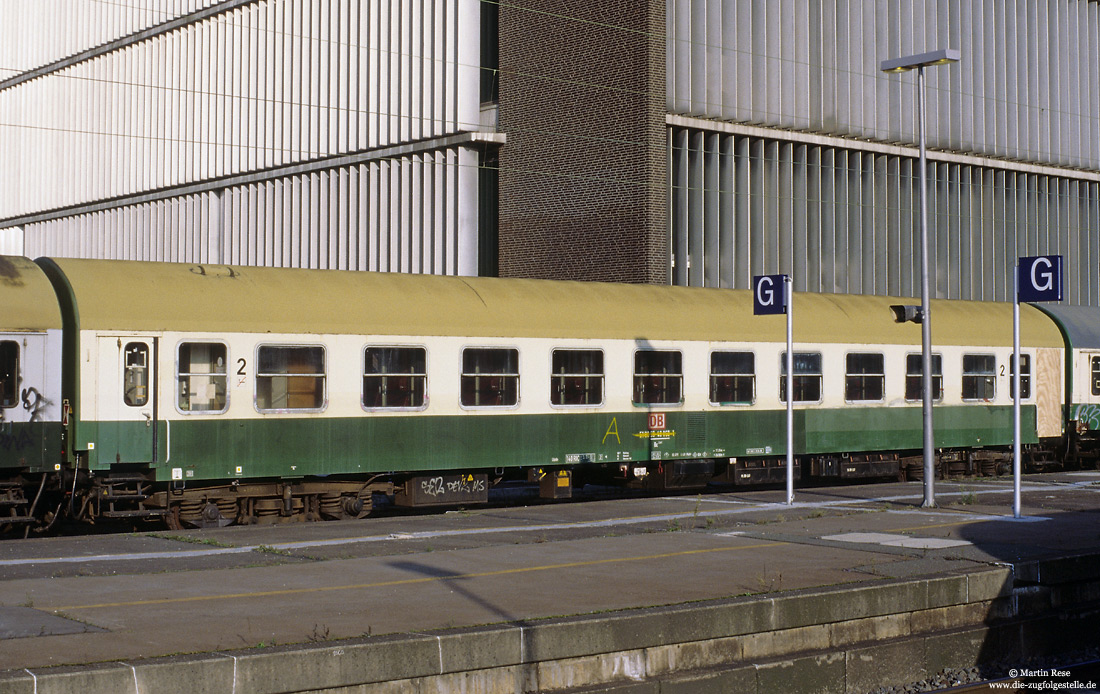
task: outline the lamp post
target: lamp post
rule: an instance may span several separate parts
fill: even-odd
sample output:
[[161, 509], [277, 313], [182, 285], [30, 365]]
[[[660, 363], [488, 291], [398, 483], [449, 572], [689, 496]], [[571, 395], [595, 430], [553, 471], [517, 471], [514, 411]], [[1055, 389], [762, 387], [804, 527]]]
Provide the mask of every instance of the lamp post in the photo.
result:
[[919, 152], [919, 201], [921, 268], [922, 378], [924, 485], [924, 499], [921, 507], [930, 508], [935, 507], [934, 486], [934, 469], [935, 453], [932, 412], [932, 366], [927, 213], [927, 186], [925, 77], [924, 72], [925, 67], [957, 62], [961, 56], [959, 50], [947, 48], [905, 57], [883, 60], [880, 65], [881, 71], [895, 73], [917, 69]]

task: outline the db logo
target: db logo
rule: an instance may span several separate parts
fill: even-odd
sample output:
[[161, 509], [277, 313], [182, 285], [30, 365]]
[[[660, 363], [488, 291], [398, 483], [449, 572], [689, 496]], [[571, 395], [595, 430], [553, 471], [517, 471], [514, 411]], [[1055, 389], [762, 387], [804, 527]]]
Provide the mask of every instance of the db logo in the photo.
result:
[[653, 413], [648, 415], [648, 426], [649, 430], [662, 430], [666, 428], [666, 417], [665, 413]]

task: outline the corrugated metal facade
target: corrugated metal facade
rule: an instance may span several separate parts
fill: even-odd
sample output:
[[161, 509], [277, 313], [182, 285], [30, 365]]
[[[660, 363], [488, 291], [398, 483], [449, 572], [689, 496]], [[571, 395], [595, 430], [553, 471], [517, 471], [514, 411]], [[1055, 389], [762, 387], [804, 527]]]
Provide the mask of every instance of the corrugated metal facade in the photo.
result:
[[[479, 0], [266, 0], [217, 2], [136, 2], [132, 8], [90, 8], [78, 3], [100, 29], [42, 32], [44, 46], [14, 62], [23, 69], [119, 37], [127, 37], [78, 61], [0, 90], [0, 134], [6, 165], [0, 169], [0, 218], [15, 219], [26, 229], [26, 253], [404, 270], [476, 273], [478, 146], [445, 138], [479, 129]], [[18, 3], [15, 19], [30, 27], [41, 25], [62, 3]], [[204, 189], [167, 198], [159, 192], [196, 185]], [[308, 174], [280, 170], [310, 162]], [[389, 146], [391, 153], [381, 160], [373, 153]], [[87, 209], [113, 199], [111, 209]], [[414, 142], [416, 152], [393, 149]], [[245, 178], [219, 187], [225, 177]]]
[[[674, 127], [671, 137], [671, 205], [674, 230], [674, 284], [698, 286], [750, 287], [752, 276], [782, 270], [792, 274], [797, 291], [919, 295], [919, 256], [913, 232], [916, 221], [916, 160], [892, 154]], [[930, 254], [934, 258], [932, 284], [936, 295], [962, 299], [1011, 300], [1013, 266], [1019, 256], [1059, 253], [1066, 257], [1066, 301], [1093, 304], [1100, 293], [1100, 180], [1080, 180], [970, 164], [933, 161], [929, 163], [929, 200]]]
[[[930, 161], [929, 214], [936, 296], [996, 300], [1011, 297], [1011, 267], [1018, 255], [1061, 253], [1067, 256], [1067, 301], [1100, 306], [1100, 4], [1094, 0], [873, 2], [807, 3], [797, 0], [668, 0], [667, 104], [670, 113], [691, 116], [691, 128], [669, 123], [670, 197], [673, 276], [676, 284], [747, 287], [754, 273], [791, 272], [798, 288], [812, 291], [916, 294], [919, 258], [912, 241], [916, 221], [915, 148], [878, 148], [865, 141], [916, 143], [916, 77], [881, 73], [879, 61], [942, 47], [960, 48], [960, 63], [927, 69], [929, 148], [969, 154], [961, 163]], [[768, 136], [731, 133], [723, 122], [754, 124]], [[788, 132], [825, 133], [824, 145]]]
[[166, 22], [218, 4], [218, 0], [114, 0], [106, 3], [86, 0], [2, 0], [0, 4], [0, 26], [16, 27], [25, 36], [36, 37], [34, 41], [0, 41], [0, 79], [19, 74]]
[[301, 174], [28, 224], [24, 227], [27, 247], [36, 255], [200, 262], [224, 262], [233, 264], [472, 275], [477, 272], [477, 244], [461, 244], [463, 229], [476, 227], [476, 161], [467, 149], [455, 148]]
[[672, 113], [891, 142], [916, 143], [916, 78], [881, 73], [879, 61], [945, 47], [959, 48], [962, 58], [957, 65], [927, 69], [928, 146], [1056, 165], [1096, 169], [1100, 157], [1100, 4], [1094, 0], [926, 0], [919, 2], [876, 0], [810, 3], [803, 0], [668, 0], [667, 103]]

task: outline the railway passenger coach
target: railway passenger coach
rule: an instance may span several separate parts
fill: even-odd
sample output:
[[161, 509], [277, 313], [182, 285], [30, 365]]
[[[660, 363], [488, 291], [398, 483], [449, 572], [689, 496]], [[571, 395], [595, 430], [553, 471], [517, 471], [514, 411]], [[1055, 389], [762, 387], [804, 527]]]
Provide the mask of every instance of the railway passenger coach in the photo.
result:
[[1040, 304], [1041, 309], [1053, 318], [1063, 333], [1066, 347], [1065, 397], [1067, 426], [1065, 440], [1053, 464], [1094, 468], [1100, 460], [1100, 310], [1094, 307], [1066, 306], [1055, 304]]
[[[0, 464], [14, 518], [69, 513], [77, 517], [164, 517], [171, 527], [363, 516], [381, 492], [404, 506], [484, 502], [489, 486], [506, 477], [537, 479], [544, 497], [567, 497], [575, 475], [655, 488], [699, 487], [711, 482], [754, 483], [782, 480], [785, 451], [785, 321], [752, 314], [751, 293], [733, 290], [64, 259], [5, 259], [4, 313], [0, 329], [5, 425]], [[867, 296], [797, 294], [795, 301], [795, 447], [801, 476], [832, 478], [896, 476], [921, 454], [920, 327], [896, 321], [892, 308], [904, 300]], [[998, 460], [1012, 442], [1011, 304], [934, 301], [934, 372], [936, 443], [946, 461]], [[1066, 422], [1066, 341], [1050, 316], [1023, 306], [1021, 371], [1025, 442], [1057, 447]], [[53, 428], [17, 429], [16, 416], [54, 422]], [[34, 442], [34, 455], [16, 455], [12, 437]], [[43, 400], [21, 394], [33, 385]]]
[[60, 471], [63, 458], [62, 399], [61, 390], [62, 342], [62, 321], [55, 294], [47, 278], [35, 264], [24, 258], [0, 256], [0, 419], [0, 524], [27, 524], [33, 521], [24, 489], [37, 481], [40, 494], [50, 474]]

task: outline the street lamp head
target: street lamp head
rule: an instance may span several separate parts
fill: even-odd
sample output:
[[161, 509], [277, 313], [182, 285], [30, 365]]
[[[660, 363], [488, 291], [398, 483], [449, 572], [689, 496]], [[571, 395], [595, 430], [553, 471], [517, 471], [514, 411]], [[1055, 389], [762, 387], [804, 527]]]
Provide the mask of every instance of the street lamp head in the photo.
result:
[[915, 55], [884, 60], [880, 64], [880, 69], [885, 72], [898, 73], [918, 68], [945, 64], [959, 61], [961, 56], [960, 51], [956, 49], [946, 48]]

